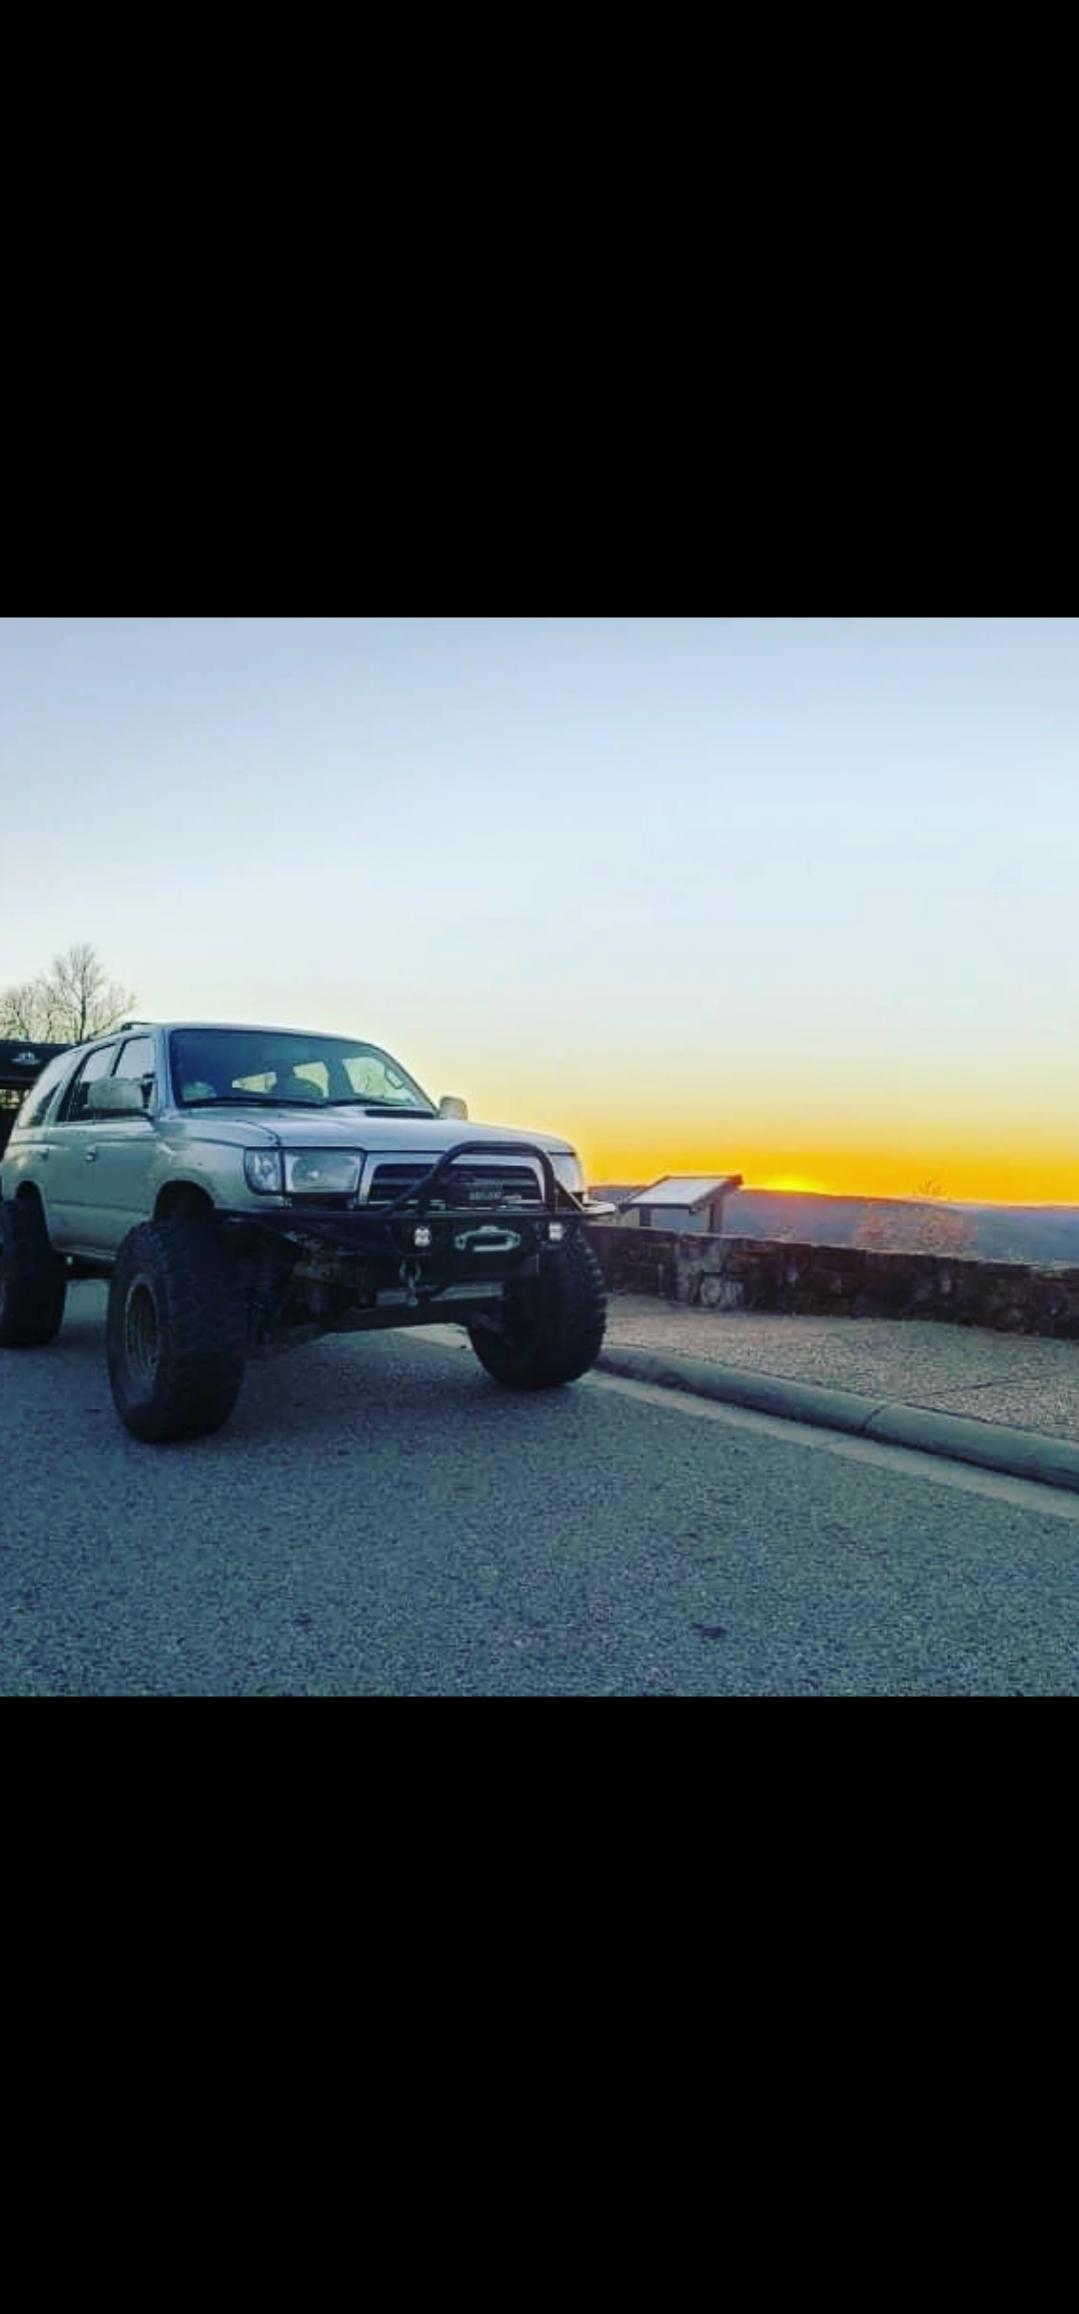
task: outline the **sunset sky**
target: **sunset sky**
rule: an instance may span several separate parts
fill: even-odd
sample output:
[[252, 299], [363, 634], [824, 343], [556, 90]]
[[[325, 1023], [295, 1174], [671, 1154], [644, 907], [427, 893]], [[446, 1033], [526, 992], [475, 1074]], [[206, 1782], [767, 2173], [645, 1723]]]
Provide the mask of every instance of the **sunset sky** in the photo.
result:
[[747, 1183], [906, 1195], [931, 1176], [954, 1198], [1079, 1202], [1079, 620], [928, 619], [14, 620], [0, 622], [1, 986], [32, 976], [74, 940], [90, 940], [148, 1017], [202, 1016], [354, 1031], [392, 1049], [432, 1093], [463, 1093], [475, 1118], [563, 1131], [580, 1146], [591, 1180], [647, 1180], [664, 1171], [739, 1170]]

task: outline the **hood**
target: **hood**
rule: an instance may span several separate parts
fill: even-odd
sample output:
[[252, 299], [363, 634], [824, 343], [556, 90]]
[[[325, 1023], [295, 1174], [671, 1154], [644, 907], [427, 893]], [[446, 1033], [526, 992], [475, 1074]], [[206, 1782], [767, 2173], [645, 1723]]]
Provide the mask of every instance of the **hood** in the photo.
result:
[[170, 1139], [178, 1129], [194, 1138], [239, 1146], [338, 1147], [375, 1153], [429, 1155], [432, 1159], [462, 1142], [487, 1141], [512, 1145], [531, 1142], [551, 1154], [572, 1154], [572, 1146], [564, 1137], [477, 1121], [418, 1116], [366, 1115], [361, 1109], [333, 1106], [271, 1110], [259, 1105], [248, 1112], [231, 1106], [217, 1110], [209, 1104], [198, 1109], [171, 1112], [168, 1121]]

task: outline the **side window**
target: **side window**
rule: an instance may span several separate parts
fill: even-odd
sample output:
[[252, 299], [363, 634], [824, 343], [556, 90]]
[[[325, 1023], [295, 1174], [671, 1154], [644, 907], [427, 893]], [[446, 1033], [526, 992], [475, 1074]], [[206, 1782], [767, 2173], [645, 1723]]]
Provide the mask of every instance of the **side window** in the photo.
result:
[[155, 1054], [153, 1037], [143, 1035], [127, 1039], [121, 1047], [115, 1073], [121, 1077], [132, 1078], [143, 1082], [142, 1106], [147, 1106], [153, 1089], [152, 1084], [144, 1081], [155, 1076]]
[[61, 1107], [60, 1120], [65, 1123], [84, 1121], [86, 1089], [89, 1083], [110, 1073], [117, 1053], [116, 1043], [91, 1051], [68, 1092]]
[[41, 1124], [59, 1085], [71, 1070], [71, 1054], [65, 1054], [50, 1062], [27, 1094], [18, 1119], [20, 1129], [33, 1128]]

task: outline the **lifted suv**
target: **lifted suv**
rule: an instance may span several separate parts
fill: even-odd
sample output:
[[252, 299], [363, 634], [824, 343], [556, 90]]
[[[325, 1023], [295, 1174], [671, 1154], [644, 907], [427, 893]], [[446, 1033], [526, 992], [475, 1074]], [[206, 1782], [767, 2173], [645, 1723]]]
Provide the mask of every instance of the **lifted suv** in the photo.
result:
[[153, 1442], [193, 1438], [219, 1429], [235, 1406], [247, 1361], [331, 1332], [459, 1321], [486, 1371], [500, 1384], [534, 1391], [570, 1382], [591, 1368], [602, 1343], [606, 1309], [600, 1270], [585, 1233], [582, 1166], [566, 1141], [495, 1126], [464, 1127], [465, 1104], [447, 1097], [437, 1106], [389, 1053], [358, 1039], [265, 1028], [128, 1024], [127, 1029], [53, 1057], [24, 1102], [0, 1165], [0, 1346], [42, 1346], [57, 1335], [71, 1278], [108, 1277], [107, 1360], [119, 1417], [136, 1437]]

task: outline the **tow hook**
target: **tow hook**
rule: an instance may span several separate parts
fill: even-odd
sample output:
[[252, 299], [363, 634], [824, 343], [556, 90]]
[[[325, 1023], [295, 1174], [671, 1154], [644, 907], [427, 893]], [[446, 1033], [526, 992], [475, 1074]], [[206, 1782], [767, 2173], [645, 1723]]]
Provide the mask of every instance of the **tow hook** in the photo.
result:
[[399, 1276], [406, 1293], [410, 1306], [418, 1306], [418, 1296], [416, 1292], [416, 1286], [422, 1275], [422, 1268], [419, 1262], [403, 1259], [400, 1265]]

